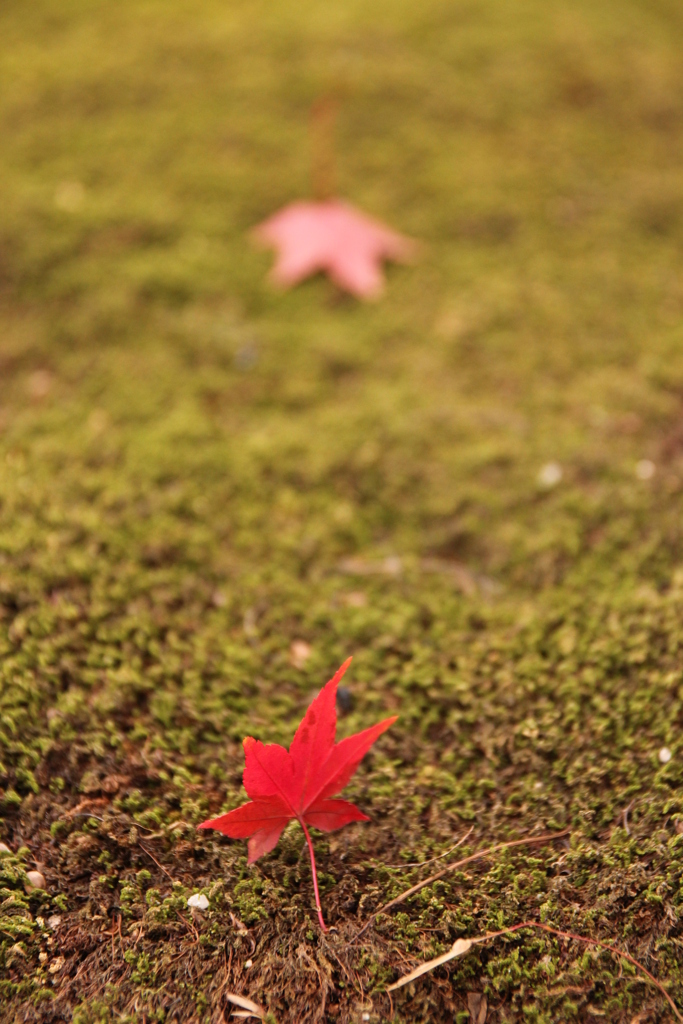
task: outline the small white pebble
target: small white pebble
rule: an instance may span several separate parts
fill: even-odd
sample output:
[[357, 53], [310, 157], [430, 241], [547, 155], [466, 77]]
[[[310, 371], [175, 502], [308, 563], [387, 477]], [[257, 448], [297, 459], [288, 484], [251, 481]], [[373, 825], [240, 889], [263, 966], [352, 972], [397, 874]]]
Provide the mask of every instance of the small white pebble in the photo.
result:
[[47, 923], [50, 929], [54, 931], [60, 926], [61, 920], [61, 915], [53, 915], [49, 917]]
[[3, 842], [0, 842], [0, 854], [9, 854], [12, 852], [10, 848]]
[[370, 1019], [370, 1014], [366, 1012], [362, 1013], [362, 1020], [365, 1021], [369, 1021]]
[[46, 880], [44, 876], [41, 872], [34, 870], [26, 872], [28, 883], [25, 887], [27, 891], [31, 891], [33, 889], [46, 889]]
[[249, 969], [250, 968], [253, 966], [253, 961], [250, 959], [248, 959], [245, 963], [245, 968]]
[[187, 900], [187, 906], [201, 910], [206, 910], [209, 906], [209, 901], [205, 894], [194, 893]]
[[658, 758], [661, 764], [666, 764], [671, 761], [672, 757], [672, 752], [668, 747], [664, 747], [659, 750], [658, 754]]
[[636, 476], [639, 480], [646, 481], [652, 479], [655, 473], [656, 469], [655, 463], [648, 459], [643, 459], [636, 464], [635, 471]]
[[546, 464], [540, 469], [537, 478], [539, 485], [546, 488], [551, 488], [557, 485], [563, 477], [563, 471], [559, 463], [553, 461]]
[[309, 643], [304, 640], [298, 639], [292, 642], [290, 648], [290, 662], [295, 669], [302, 670], [310, 657], [313, 649]]

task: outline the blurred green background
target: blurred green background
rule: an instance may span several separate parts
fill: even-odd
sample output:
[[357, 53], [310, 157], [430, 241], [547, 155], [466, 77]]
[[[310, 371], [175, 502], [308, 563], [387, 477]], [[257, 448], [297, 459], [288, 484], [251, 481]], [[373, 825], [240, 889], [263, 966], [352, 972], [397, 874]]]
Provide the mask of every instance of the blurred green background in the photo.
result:
[[[417, 860], [441, 850], [471, 820], [482, 845], [538, 827], [575, 827], [569, 866], [575, 907], [547, 892], [548, 921], [622, 942], [629, 933], [665, 978], [680, 967], [681, 771], [683, 556], [683, 8], [672, 0], [389, 2], [119, 0], [6, 0], [0, 12], [0, 696], [4, 840], [46, 867], [51, 900], [64, 893], [70, 919], [97, 934], [97, 900], [120, 891], [141, 864], [112, 856], [104, 889], [73, 903], [71, 849], [84, 822], [63, 815], [90, 794], [120, 816], [168, 836], [167, 862], [189, 887], [224, 873], [228, 905], [240, 910], [234, 879], [245, 877], [244, 848], [201, 839], [214, 867], [194, 859], [192, 823], [239, 800], [243, 734], [287, 742], [310, 696], [348, 654], [354, 655], [348, 732], [393, 709], [402, 717], [354, 786], [376, 824], [344, 834], [349, 857], [371, 858], [362, 884], [389, 898], [396, 890], [373, 863]], [[336, 135], [339, 190], [350, 201], [424, 243], [415, 267], [389, 269], [382, 301], [358, 305], [320, 277], [284, 295], [266, 283], [271, 258], [248, 243], [249, 229], [284, 203], [310, 194], [310, 107], [331, 90], [341, 96]], [[584, 1019], [591, 1001], [616, 1022], [659, 1003], [646, 989], [604, 978], [582, 996], [555, 994], [539, 963], [551, 945], [534, 939], [516, 976], [505, 953], [450, 972], [454, 985], [402, 995], [405, 1019], [441, 1021], [466, 1013], [466, 987], [485, 977], [498, 1020]], [[161, 1011], [160, 981], [124, 959], [79, 989], [80, 952], [46, 983], [34, 905], [20, 973], [7, 938], [2, 983], [21, 1020], [80, 1009], [82, 1024]], [[512, 874], [457, 895], [459, 911], [414, 907], [393, 941], [419, 961], [457, 936], [538, 914], [537, 891], [510, 893]], [[308, 926], [310, 880], [303, 865], [300, 906], [283, 885], [258, 896], [260, 937], [289, 906], [292, 936]], [[397, 972], [388, 937], [357, 970], [372, 1012], [386, 1013], [382, 986]], [[285, 995], [267, 972], [250, 976], [250, 991], [281, 1013]], [[362, 1003], [330, 982], [337, 1020], [355, 1020]], [[172, 851], [180, 815], [190, 837], [179, 861]], [[322, 840], [331, 886], [344, 872]], [[179, 998], [199, 1014], [200, 980]], [[95, 846], [78, 871], [103, 871]], [[626, 805], [639, 838], [617, 824]], [[131, 783], [130, 758], [145, 766]], [[352, 928], [357, 909], [337, 913]]]

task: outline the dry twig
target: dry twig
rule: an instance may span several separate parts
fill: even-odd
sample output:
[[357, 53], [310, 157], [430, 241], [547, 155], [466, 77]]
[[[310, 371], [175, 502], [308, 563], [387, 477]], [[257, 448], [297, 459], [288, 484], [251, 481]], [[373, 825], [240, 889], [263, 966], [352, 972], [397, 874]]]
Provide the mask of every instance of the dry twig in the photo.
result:
[[568, 828], [556, 833], [552, 833], [501, 843], [477, 852], [467, 857], [447, 865], [438, 872], [423, 880], [390, 901], [378, 910], [374, 912], [353, 938], [349, 944], [357, 941], [360, 937], [373, 923], [378, 916], [416, 893], [426, 886], [440, 879], [450, 872], [471, 863], [484, 858], [504, 849], [527, 845], [537, 845], [551, 842], [564, 837], [570, 834], [572, 829]]
[[467, 840], [474, 830], [473, 825], [454, 845], [442, 853], [434, 857], [423, 862], [408, 862], [403, 864], [387, 865], [387, 867], [396, 868], [402, 868], [423, 867], [435, 862], [447, 856], [462, 845]]
[[560, 930], [536, 921], [526, 921], [519, 924], [491, 933], [471, 939], [458, 939], [447, 953], [424, 963], [387, 988], [389, 992], [405, 985], [440, 965], [466, 953], [475, 945], [528, 928], [540, 929], [548, 933], [570, 941], [575, 941], [604, 949], [631, 963], [651, 984], [655, 986], [668, 1003], [676, 1019], [683, 1024], [683, 1016], [664, 987], [646, 967], [628, 953], [602, 940], [588, 938], [571, 932]]

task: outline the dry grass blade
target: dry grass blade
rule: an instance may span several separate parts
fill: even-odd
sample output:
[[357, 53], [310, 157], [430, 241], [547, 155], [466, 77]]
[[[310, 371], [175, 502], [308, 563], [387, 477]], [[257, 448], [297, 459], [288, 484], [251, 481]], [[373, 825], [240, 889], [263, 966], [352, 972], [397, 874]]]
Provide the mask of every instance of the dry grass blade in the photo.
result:
[[245, 1012], [235, 1011], [232, 1016], [248, 1018], [254, 1016], [264, 1020], [266, 1016], [266, 1011], [253, 1001], [245, 997], [230, 993], [226, 993], [227, 1000]]
[[491, 933], [471, 939], [458, 939], [447, 953], [424, 963], [388, 987], [387, 991], [391, 992], [405, 985], [437, 967], [468, 952], [473, 945], [481, 943], [528, 928], [535, 928], [564, 939], [598, 947], [606, 950], [634, 966], [660, 993], [667, 1001], [676, 1019], [683, 1024], [683, 1016], [662, 984], [637, 960], [629, 954], [610, 944], [601, 940], [588, 938], [571, 932], [567, 932], [535, 921], [526, 921], [519, 924]]
[[536, 928], [565, 939], [599, 947], [608, 951], [631, 964], [655, 986], [668, 1003], [676, 1019], [683, 1024], [683, 1017], [673, 1000], [662, 984], [653, 976], [649, 970], [631, 955], [608, 943], [597, 939], [592, 939], [570, 932], [557, 929], [539, 922], [527, 921], [515, 926], [484, 936], [479, 940], [472, 941], [483, 941], [526, 928]]
[[468, 952], [473, 944], [473, 940], [461, 939], [457, 939], [451, 948], [448, 952], [438, 957], [424, 963], [408, 974], [404, 976], [387, 988], [388, 992], [396, 990], [435, 968], [447, 962]]
[[485, 849], [447, 865], [439, 871], [418, 883], [390, 901], [374, 913], [355, 935], [350, 944], [358, 940], [363, 933], [371, 926], [379, 914], [383, 913], [416, 893], [426, 886], [440, 879], [450, 872], [466, 865], [494, 854], [502, 850], [527, 845], [536, 845], [548, 843], [564, 837], [570, 834], [572, 830], [568, 828], [556, 833], [552, 833], [501, 843]]
[[473, 825], [455, 844], [442, 853], [434, 857], [422, 862], [409, 862], [402, 864], [387, 865], [387, 867], [400, 868], [424, 867], [430, 864], [442, 859], [464, 844], [474, 830]]

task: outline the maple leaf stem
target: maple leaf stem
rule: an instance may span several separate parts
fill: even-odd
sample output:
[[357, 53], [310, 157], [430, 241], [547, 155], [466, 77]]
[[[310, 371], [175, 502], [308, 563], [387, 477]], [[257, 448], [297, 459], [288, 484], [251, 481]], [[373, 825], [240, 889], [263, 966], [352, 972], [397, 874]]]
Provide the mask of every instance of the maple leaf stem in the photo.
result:
[[323, 932], [327, 932], [328, 930], [323, 918], [318, 886], [317, 874], [314, 850], [311, 838], [305, 823], [300, 818], [300, 823], [303, 829], [309, 850], [314, 889], [316, 906], [320, 925]]
[[312, 184], [314, 197], [320, 201], [327, 201], [335, 194], [335, 173], [334, 128], [338, 105], [335, 95], [328, 94], [322, 96], [314, 103], [311, 113]]

